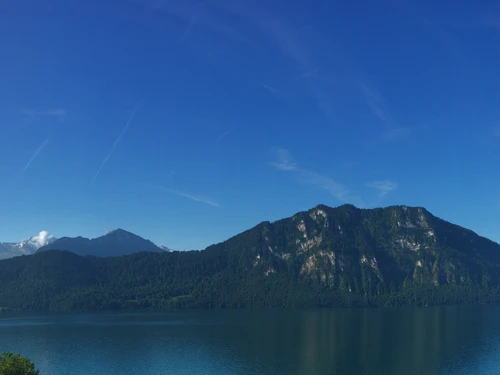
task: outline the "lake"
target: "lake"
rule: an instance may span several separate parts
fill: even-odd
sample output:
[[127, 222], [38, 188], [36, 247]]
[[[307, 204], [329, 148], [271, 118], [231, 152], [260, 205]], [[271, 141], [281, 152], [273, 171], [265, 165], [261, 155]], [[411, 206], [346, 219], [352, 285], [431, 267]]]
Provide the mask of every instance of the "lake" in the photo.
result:
[[0, 351], [18, 352], [31, 358], [44, 375], [160, 375], [164, 374], [181, 375], [211, 374], [216, 375], [293, 375], [297, 374], [326, 375], [379, 375], [443, 374], [447, 375], [500, 374], [500, 306], [455, 306], [449, 307], [385, 309], [180, 311], [165, 313], [108, 313], [23, 316], [0, 314]]

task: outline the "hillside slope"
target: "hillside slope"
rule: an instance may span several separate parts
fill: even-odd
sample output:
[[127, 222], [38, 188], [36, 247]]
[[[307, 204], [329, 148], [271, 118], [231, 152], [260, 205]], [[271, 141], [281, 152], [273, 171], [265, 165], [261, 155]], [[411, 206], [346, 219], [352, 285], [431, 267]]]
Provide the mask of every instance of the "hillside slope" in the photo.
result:
[[84, 256], [89, 255], [103, 257], [111, 257], [125, 255], [129, 255], [136, 252], [160, 252], [164, 251], [152, 242], [127, 231], [121, 229], [117, 229], [97, 238], [91, 239], [80, 237], [73, 238], [65, 237], [59, 239], [47, 245], [40, 248], [37, 252], [41, 252], [49, 250], [63, 250], [70, 251], [76, 254]]
[[0, 307], [22, 310], [53, 310], [131, 308], [198, 307], [210, 308], [380, 306], [419, 305], [500, 301], [500, 245], [465, 229], [442, 220], [420, 207], [393, 206], [381, 209], [363, 210], [347, 205], [334, 208], [322, 205], [274, 223], [264, 222], [219, 244], [211, 246], [203, 251], [160, 253], [140, 253], [113, 258], [81, 257], [66, 252], [50, 251], [0, 262]]

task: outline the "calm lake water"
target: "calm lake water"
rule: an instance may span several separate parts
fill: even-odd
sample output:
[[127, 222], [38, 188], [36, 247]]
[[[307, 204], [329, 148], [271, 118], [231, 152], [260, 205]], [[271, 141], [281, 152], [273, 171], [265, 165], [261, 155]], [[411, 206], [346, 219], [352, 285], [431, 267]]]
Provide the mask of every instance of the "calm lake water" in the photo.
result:
[[115, 313], [27, 316], [0, 315], [0, 351], [18, 352], [31, 358], [44, 375], [161, 375], [165, 374], [180, 375], [210, 374], [215, 375], [291, 375], [295, 374], [326, 375], [379, 375], [444, 374], [449, 375], [500, 374], [500, 306], [462, 306], [460, 307], [333, 310], [196, 311], [164, 313]]

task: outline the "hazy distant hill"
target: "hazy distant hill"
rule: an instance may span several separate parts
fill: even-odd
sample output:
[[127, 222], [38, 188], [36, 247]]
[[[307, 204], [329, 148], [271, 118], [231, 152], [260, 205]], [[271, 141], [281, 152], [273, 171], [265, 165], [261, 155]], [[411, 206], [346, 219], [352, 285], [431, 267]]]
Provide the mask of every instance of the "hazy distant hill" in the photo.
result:
[[166, 252], [170, 252], [174, 251], [174, 250], [167, 247], [168, 246], [158, 245], [158, 247], [162, 250]]
[[[141, 253], [113, 258], [84, 258], [65, 252], [51, 251], [29, 256], [0, 261], [0, 306], [23, 310], [52, 310], [131, 308], [192, 307], [214, 308], [277, 307], [396, 306], [500, 301], [500, 245], [470, 231], [437, 218], [423, 208], [399, 206], [368, 210], [346, 205], [334, 208], [322, 205], [274, 223], [264, 222], [219, 244], [211, 246], [203, 251], [160, 253]], [[103, 244], [94, 251], [101, 254], [107, 249]]]
[[50, 250], [66, 250], [82, 256], [89, 255], [101, 257], [107, 257], [127, 255], [137, 252], [163, 252], [164, 250], [160, 248], [150, 241], [131, 233], [121, 229], [117, 229], [106, 234], [106, 235], [93, 239], [81, 237], [72, 238], [66, 237], [61, 238], [47, 245], [40, 248], [38, 252]]
[[41, 231], [38, 235], [34, 236], [27, 240], [17, 243], [5, 243], [7, 242], [0, 243], [0, 259], [6, 259], [11, 258], [17, 256], [25, 255], [29, 255], [34, 253], [41, 247], [54, 242], [56, 238], [45, 231]]

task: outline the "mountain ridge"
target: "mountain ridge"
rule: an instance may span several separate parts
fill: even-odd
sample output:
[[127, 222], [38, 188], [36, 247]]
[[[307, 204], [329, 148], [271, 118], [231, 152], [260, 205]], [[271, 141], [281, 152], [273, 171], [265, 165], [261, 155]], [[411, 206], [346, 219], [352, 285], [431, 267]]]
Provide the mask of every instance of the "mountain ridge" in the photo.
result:
[[46, 231], [41, 231], [38, 235], [30, 237], [29, 239], [16, 243], [0, 242], [0, 259], [7, 259], [12, 257], [26, 255], [30, 255], [34, 253], [41, 247], [57, 240], [53, 235], [51, 235]]
[[65, 250], [70, 251], [78, 255], [86, 256], [86, 255], [103, 257], [127, 255], [137, 252], [162, 252], [164, 250], [152, 242], [125, 230], [120, 228], [108, 232], [104, 235], [91, 239], [80, 236], [76, 237], [63, 237], [45, 246], [39, 248], [36, 252], [41, 252], [51, 250]]
[[[220, 243], [209, 246], [205, 250], [173, 253], [144, 252], [109, 258], [82, 257], [59, 251], [43, 251], [34, 255], [0, 262], [0, 306], [22, 310], [49, 310], [189, 307], [194, 308], [315, 307], [391, 306], [500, 302], [500, 245], [467, 229], [438, 218], [422, 207], [396, 206], [372, 209], [359, 209], [351, 205], [332, 207], [318, 205], [313, 208], [273, 222], [265, 221]], [[49, 290], [46, 284], [58, 286]], [[70, 275], [65, 269], [75, 270]]]

